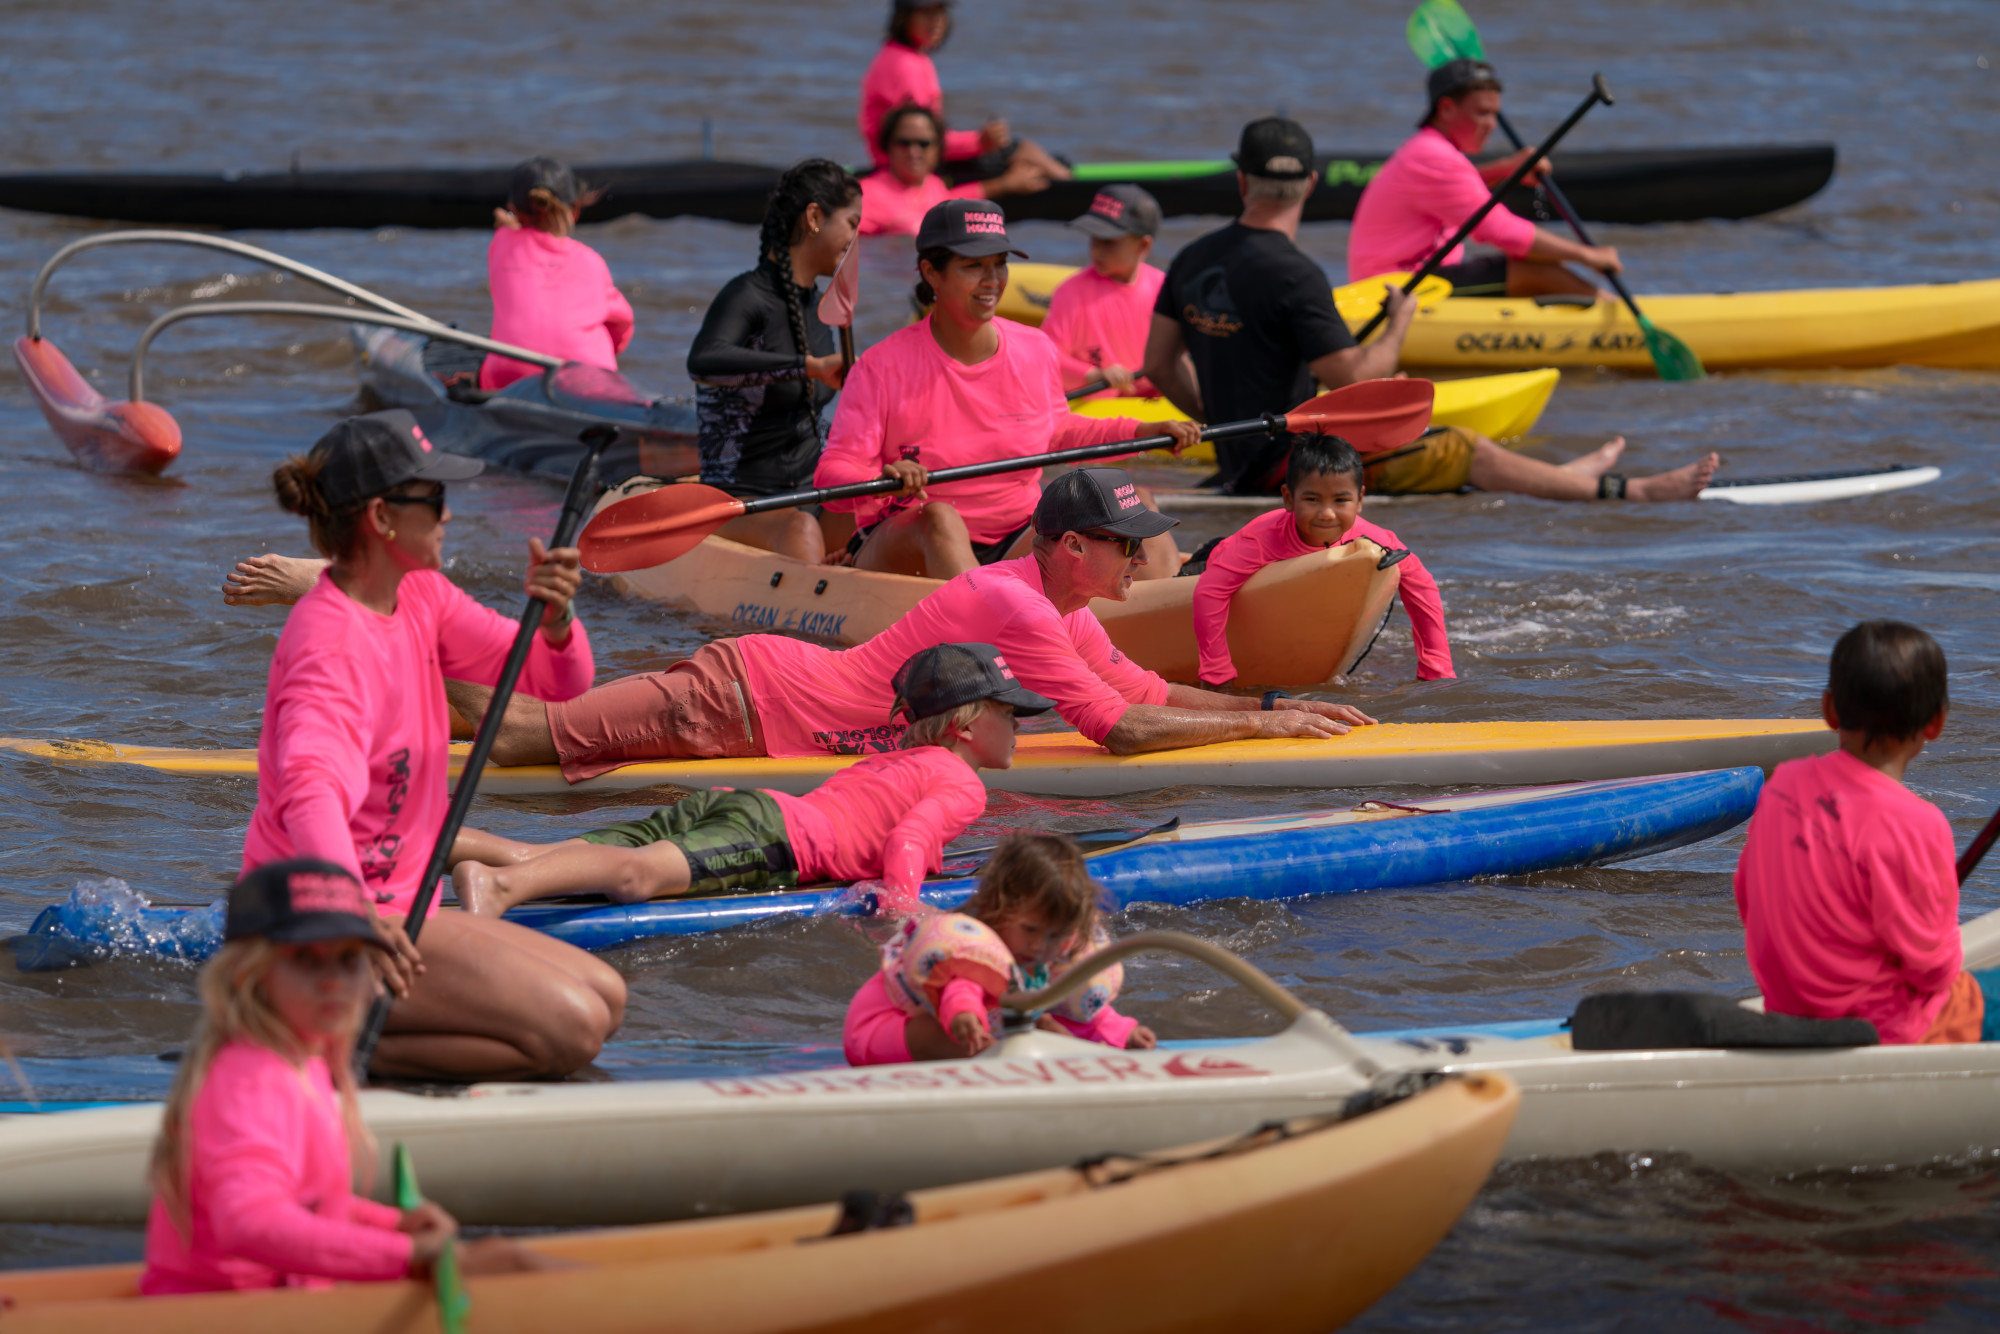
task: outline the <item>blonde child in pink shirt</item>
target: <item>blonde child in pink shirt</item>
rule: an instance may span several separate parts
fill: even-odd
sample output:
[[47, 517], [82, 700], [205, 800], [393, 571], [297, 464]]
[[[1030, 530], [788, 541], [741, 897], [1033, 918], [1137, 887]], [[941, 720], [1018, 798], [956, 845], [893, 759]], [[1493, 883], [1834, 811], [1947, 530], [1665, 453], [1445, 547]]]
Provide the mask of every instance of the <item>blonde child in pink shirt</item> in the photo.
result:
[[[148, 1219], [141, 1293], [157, 1295], [281, 1287], [331, 1287], [335, 1281], [379, 1281], [424, 1274], [457, 1234], [454, 1219], [433, 1203], [405, 1212], [354, 1194], [354, 1161], [360, 1159], [364, 1179], [374, 1171], [374, 1144], [360, 1118], [351, 1066], [354, 1040], [377, 981], [370, 952], [390, 953], [358, 880], [332, 862], [297, 859], [264, 865], [243, 876], [229, 894], [224, 946], [202, 972], [202, 1023], [180, 1065], [153, 1150], [150, 1172], [155, 1194]], [[541, 1267], [534, 1256], [512, 1241], [496, 1239], [468, 1244], [460, 1257], [469, 1274]]]
[[[1041, 990], [1109, 939], [1099, 920], [1100, 889], [1090, 880], [1086, 862], [1074, 842], [1060, 835], [1014, 834], [1005, 839], [982, 870], [978, 888], [959, 913], [924, 912], [906, 919], [884, 946], [881, 969], [856, 993], [845, 1019], [843, 1048], [851, 1065], [865, 1065], [962, 1058], [979, 1054], [998, 1039], [991, 1013], [1009, 990]], [[1083, 990], [1040, 1018], [1037, 1026], [1125, 1049], [1151, 1049], [1158, 1043], [1153, 1031], [1111, 1008], [1122, 984], [1122, 967], [1114, 964]]]
[[1064, 281], [1053, 292], [1041, 328], [1057, 346], [1066, 394], [1100, 379], [1110, 386], [1098, 395], [1157, 397], [1158, 390], [1135, 369], [1143, 366], [1153, 310], [1166, 274], [1147, 262], [1160, 226], [1160, 209], [1152, 194], [1135, 185], [1117, 184], [1100, 189], [1085, 214], [1070, 224], [1090, 237], [1091, 264]]
[[1418, 680], [1455, 677], [1439, 590], [1432, 575], [1392, 532], [1359, 517], [1365, 493], [1363, 459], [1349, 442], [1330, 435], [1295, 436], [1281, 492], [1283, 507], [1260, 516], [1210, 548], [1193, 596], [1193, 616], [1201, 682], [1224, 686], [1237, 678], [1226, 635], [1231, 602], [1237, 591], [1263, 566], [1364, 537], [1389, 550], [1406, 552], [1400, 563], [1399, 592], [1410, 620], [1416, 647]]
[[1964, 972], [1959, 927], [1959, 891], [1953, 835], [1943, 812], [1904, 786], [1906, 766], [1944, 729], [1949, 706], [1945, 655], [1928, 633], [1899, 621], [1868, 621], [1855, 626], [1836, 643], [1821, 707], [1827, 725], [1840, 733], [1838, 750], [1783, 763], [1763, 787], [1733, 882], [1749, 959], [1769, 1012], [1815, 1018], [1862, 1018], [1873, 1022], [1883, 1043], [1898, 1044], [2000, 1041], [2000, 1007], [1987, 1004], [2000, 986], [2000, 972]]
[[[614, 373], [618, 370], [617, 356], [630, 345], [635, 315], [625, 297], [616, 289], [604, 258], [571, 235], [580, 208], [596, 196], [580, 191], [568, 166], [545, 157], [521, 163], [513, 173], [507, 210], [499, 212], [488, 255], [489, 281], [494, 309], [492, 338]], [[542, 372], [538, 366], [490, 353], [481, 366], [480, 388], [491, 391]]]
[[454, 883], [461, 901], [474, 913], [495, 915], [530, 899], [596, 890], [622, 904], [660, 897], [780, 890], [823, 881], [881, 879], [888, 902], [914, 907], [924, 874], [942, 870], [943, 848], [984, 813], [987, 798], [978, 769], [1011, 767], [1018, 717], [1045, 713], [1054, 703], [1022, 686], [991, 644], [947, 643], [917, 652], [895, 675], [893, 713], [911, 719], [898, 750], [865, 758], [803, 797], [766, 790], [696, 792], [675, 807], [550, 846], [521, 843], [468, 829], [454, 848]]

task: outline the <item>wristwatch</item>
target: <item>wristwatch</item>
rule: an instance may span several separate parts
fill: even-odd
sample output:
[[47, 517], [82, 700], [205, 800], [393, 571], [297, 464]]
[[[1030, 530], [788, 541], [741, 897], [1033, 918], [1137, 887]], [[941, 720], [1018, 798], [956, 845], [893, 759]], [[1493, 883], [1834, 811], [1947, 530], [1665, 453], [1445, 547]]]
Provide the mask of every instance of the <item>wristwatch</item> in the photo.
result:
[[1273, 711], [1277, 700], [1293, 698], [1288, 692], [1281, 690], [1271, 690], [1264, 693], [1262, 697], [1261, 710], [1266, 711]]

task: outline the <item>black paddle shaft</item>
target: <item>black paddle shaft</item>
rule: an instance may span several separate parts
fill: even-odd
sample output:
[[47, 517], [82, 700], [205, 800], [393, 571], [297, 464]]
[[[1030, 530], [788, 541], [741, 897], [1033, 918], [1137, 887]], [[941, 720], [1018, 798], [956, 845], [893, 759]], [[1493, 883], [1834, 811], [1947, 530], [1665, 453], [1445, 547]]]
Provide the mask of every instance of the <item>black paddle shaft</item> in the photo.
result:
[[[1504, 195], [1520, 184], [1539, 162], [1543, 160], [1597, 102], [1613, 105], [1614, 101], [1601, 74], [1593, 74], [1593, 90], [1546, 140], [1540, 143], [1454, 234], [1433, 253], [1402, 287], [1404, 294], [1410, 293], [1442, 264], [1444, 257], [1469, 237], [1472, 232], [1501, 201]], [[1386, 302], [1355, 335], [1356, 344], [1363, 342], [1389, 316]]]
[[1956, 863], [1957, 881], [1962, 884], [1967, 880], [1984, 856], [2000, 836], [2000, 809], [1994, 814], [1969, 844]]
[[[929, 471], [926, 485], [1173, 447], [1175, 440], [1172, 435], [1153, 436]], [[757, 498], [745, 502], [741, 513], [746, 514], [899, 491], [904, 485], [898, 478], [882, 477], [863, 482]], [[1289, 429], [1285, 414], [1267, 414], [1262, 418], [1204, 428], [1200, 439], [1217, 440], [1266, 433], [1276, 436]]]
[[[469, 753], [404, 927], [413, 943], [420, 934], [487, 761], [547, 607], [540, 598], [531, 598], [519, 617], [519, 627]], [[620, 434], [615, 427], [597, 425], [585, 429], [580, 436], [585, 452], [572, 476], [551, 545], [553, 550], [571, 545], [597, 490], [599, 456]], [[358, 1081], [364, 1081], [394, 998], [386, 989], [375, 998], [354, 1048], [354, 1070]]]
[[[1552, 205], [1582, 243], [1587, 246], [1596, 246], [1581, 218], [1552, 176], [1543, 181], [1541, 186]], [[1642, 318], [1634, 298], [1626, 287], [1621, 276], [1614, 272], [1604, 270], [1605, 276], [1636, 320]], [[1504, 113], [1496, 113], [1499, 126], [1516, 149], [1524, 147], [1524, 143]]]

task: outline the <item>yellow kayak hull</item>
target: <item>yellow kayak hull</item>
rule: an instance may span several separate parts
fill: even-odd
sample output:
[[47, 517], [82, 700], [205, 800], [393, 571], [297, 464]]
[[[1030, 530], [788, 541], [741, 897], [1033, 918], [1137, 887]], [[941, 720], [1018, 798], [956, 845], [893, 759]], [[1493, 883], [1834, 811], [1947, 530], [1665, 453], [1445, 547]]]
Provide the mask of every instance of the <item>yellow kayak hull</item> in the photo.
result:
[[[1079, 270], [1072, 266], [1026, 262], [1009, 265], [1009, 284], [995, 312], [1001, 317], [1040, 327], [1055, 288]], [[1376, 276], [1332, 289], [1339, 312], [1352, 328], [1364, 323], [1379, 309], [1384, 284], [1400, 285], [1410, 276], [1401, 272]], [[1413, 292], [1421, 310], [1447, 299], [1451, 284], [1434, 275], [1426, 278]]]
[[[1906, 365], [1967, 369], [2000, 369], [2000, 279], [1912, 286], [1820, 289], [1692, 295], [1641, 295], [1637, 301], [1653, 324], [1685, 341], [1708, 369], [1859, 368]], [[1550, 366], [1652, 371], [1653, 366], [1636, 323], [1620, 302], [1600, 301], [1588, 307], [1537, 304], [1531, 299], [1454, 297], [1420, 313], [1412, 323], [1400, 363], [1407, 367], [1483, 371]]]

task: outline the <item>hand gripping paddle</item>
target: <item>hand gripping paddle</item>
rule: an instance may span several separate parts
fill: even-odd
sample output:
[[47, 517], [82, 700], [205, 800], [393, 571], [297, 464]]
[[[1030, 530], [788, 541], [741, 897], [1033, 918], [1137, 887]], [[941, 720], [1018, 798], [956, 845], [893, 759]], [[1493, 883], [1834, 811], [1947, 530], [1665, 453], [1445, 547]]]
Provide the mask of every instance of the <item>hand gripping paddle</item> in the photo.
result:
[[[885, 477], [857, 483], [745, 500], [697, 483], [669, 484], [606, 506], [585, 527], [578, 541], [584, 566], [596, 573], [626, 572], [664, 564], [688, 552], [725, 523], [739, 516], [830, 501], [901, 491], [900, 480]], [[1367, 380], [1317, 396], [1287, 413], [1210, 427], [1200, 434], [1205, 441], [1285, 432], [1341, 435], [1364, 453], [1409, 444], [1429, 425], [1435, 386], [1422, 379]], [[927, 485], [1173, 447], [1173, 436], [1161, 435], [930, 471]]]

